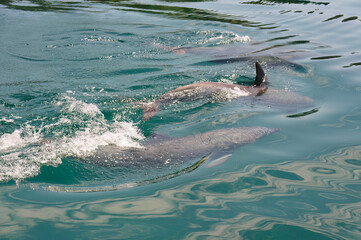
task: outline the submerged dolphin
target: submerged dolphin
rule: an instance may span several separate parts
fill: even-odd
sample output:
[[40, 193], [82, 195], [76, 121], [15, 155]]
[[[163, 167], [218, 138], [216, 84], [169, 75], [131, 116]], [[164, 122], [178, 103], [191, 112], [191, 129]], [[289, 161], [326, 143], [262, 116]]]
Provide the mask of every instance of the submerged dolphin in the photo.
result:
[[162, 95], [156, 100], [154, 102], [147, 104], [142, 104], [143, 114], [143, 120], [147, 121], [157, 113], [162, 105], [168, 104], [181, 101], [192, 101], [202, 99], [212, 99], [212, 101], [219, 101], [230, 100], [234, 98], [247, 98], [253, 102], [257, 103], [265, 101], [265, 105], [286, 106], [292, 106], [295, 108], [307, 106], [311, 106], [313, 102], [310, 98], [294, 93], [287, 91], [268, 88], [268, 80], [266, 75], [260, 64], [256, 61], [256, 77], [253, 85], [249, 86], [234, 84], [215, 82], [203, 82], [195, 83], [180, 87]]
[[[224, 162], [230, 155], [229, 153], [239, 146], [253, 142], [262, 137], [278, 131], [279, 129], [262, 127], [240, 127], [238, 128], [231, 128], [214, 130], [209, 132], [189, 136], [180, 138], [173, 138], [168, 136], [156, 135], [144, 141], [140, 147], [120, 147], [111, 145], [100, 147], [91, 155], [81, 159], [88, 163], [112, 167], [130, 167], [134, 166], [139, 167], [164, 167], [170, 164], [180, 164], [188, 160], [211, 156], [215, 161], [209, 165], [217, 165]], [[218, 157], [217, 161], [213, 157]]]
[[[192, 64], [198, 66], [218, 64], [228, 64], [236, 62], [253, 62], [257, 61], [262, 62], [267, 62], [267, 66], [276, 66], [280, 67], [282, 66], [300, 73], [307, 73], [308, 70], [303, 66], [292, 61], [293, 60], [310, 57], [309, 53], [295, 49], [289, 49], [284, 46], [271, 47], [267, 46], [263, 46], [255, 43], [242, 47], [238, 45], [222, 46], [214, 47], [216, 46], [208, 47], [171, 47], [160, 44], [154, 43], [152, 45], [172, 52], [178, 55], [187, 54], [187, 53], [199, 55], [205, 55], [214, 59], [212, 60], [208, 60]], [[279, 47], [283, 47], [280, 50]]]

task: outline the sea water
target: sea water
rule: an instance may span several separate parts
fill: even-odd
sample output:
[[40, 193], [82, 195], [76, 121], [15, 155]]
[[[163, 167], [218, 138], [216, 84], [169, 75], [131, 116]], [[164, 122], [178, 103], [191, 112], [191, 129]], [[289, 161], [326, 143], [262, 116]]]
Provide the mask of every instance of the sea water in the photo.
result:
[[[339, 1], [289, 1], [285, 0], [235, 1], [95, 1], [34, 1], [2, 0], [0, 7], [0, 239], [361, 239], [361, 233], [361, 134], [360, 79], [361, 67], [361, 30], [360, 2], [355, 0]], [[141, 147], [141, 142], [153, 133], [182, 137], [222, 128], [243, 126], [262, 126], [281, 129], [277, 133], [236, 149], [225, 163], [208, 169], [204, 164], [193, 165], [197, 158], [183, 165], [157, 169], [115, 169], [83, 163], [81, 159], [102, 146]], [[295, 92], [313, 99], [315, 104], [311, 108], [292, 112], [265, 103], [260, 105], [236, 101], [233, 95], [222, 101], [201, 100], [167, 105], [148, 122], [142, 121], [143, 113], [138, 103], [149, 103], [168, 91], [187, 84], [210, 81], [251, 85], [255, 76], [255, 65], [249, 61], [226, 62], [221, 60], [244, 56], [259, 56], [272, 88]], [[288, 61], [278, 65], [263, 56], [278, 56]]]

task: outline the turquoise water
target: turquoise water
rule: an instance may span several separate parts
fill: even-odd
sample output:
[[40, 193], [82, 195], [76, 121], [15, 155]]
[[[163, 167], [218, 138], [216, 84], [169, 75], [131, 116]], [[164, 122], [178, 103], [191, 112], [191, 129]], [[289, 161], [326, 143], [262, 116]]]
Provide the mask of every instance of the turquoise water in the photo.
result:
[[[52, 1], [22, 1], [2, 0], [0, 6], [0, 227], [0, 239], [361, 239], [361, 186], [360, 182], [361, 152], [360, 126], [361, 120], [360, 93], [361, 53], [360, 2], [355, 0], [339, 1], [284, 1], [280, 0], [240, 1]], [[79, 159], [95, 151], [97, 147], [109, 144], [136, 148], [143, 139], [154, 133], [182, 137], [218, 129], [243, 126], [262, 126], [281, 129], [276, 133], [236, 149], [225, 163], [208, 169], [209, 159], [191, 159], [183, 164], [160, 168], [119, 169], [83, 163]], [[304, 109], [288, 109], [268, 104], [244, 104], [236, 100], [220, 102], [197, 101], [167, 105], [148, 122], [142, 121], [143, 114], [138, 101], [149, 102], [170, 90], [199, 81], [228, 82], [251, 85], [255, 74], [254, 64], [247, 61], [224, 62], [220, 60], [243, 56], [257, 56], [268, 76], [270, 87], [295, 92], [313, 99], [314, 106]], [[271, 55], [287, 60], [282, 64], [272, 63]]]

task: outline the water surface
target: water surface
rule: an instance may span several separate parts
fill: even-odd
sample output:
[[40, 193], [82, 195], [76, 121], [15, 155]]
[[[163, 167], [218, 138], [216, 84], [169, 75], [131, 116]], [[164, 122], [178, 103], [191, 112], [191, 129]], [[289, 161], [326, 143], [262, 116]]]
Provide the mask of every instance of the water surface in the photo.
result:
[[[360, 239], [360, 231], [360, 177], [361, 155], [360, 126], [360, 73], [361, 57], [359, 1], [288, 1], [284, 0], [234, 1], [20, 1], [7, 0], [0, 3], [0, 190], [0, 239], [284, 239]], [[182, 137], [225, 127], [258, 126], [281, 128], [279, 132], [237, 149], [224, 164], [208, 169], [201, 158], [183, 164], [160, 169], [115, 169], [88, 164], [76, 159], [91, 153], [99, 146], [108, 144], [136, 147], [145, 138], [153, 133]], [[148, 122], [142, 121], [142, 110], [135, 104], [140, 101], [150, 101], [177, 87], [200, 81], [229, 82], [251, 85], [255, 75], [254, 65], [249, 61], [223, 61], [246, 56], [257, 56], [266, 71], [271, 87], [295, 92], [313, 99], [315, 104], [312, 108], [295, 111], [264, 105], [241, 104], [236, 101], [215, 102], [199, 101], [166, 106]], [[280, 64], [273, 61], [278, 58], [286, 60]]]

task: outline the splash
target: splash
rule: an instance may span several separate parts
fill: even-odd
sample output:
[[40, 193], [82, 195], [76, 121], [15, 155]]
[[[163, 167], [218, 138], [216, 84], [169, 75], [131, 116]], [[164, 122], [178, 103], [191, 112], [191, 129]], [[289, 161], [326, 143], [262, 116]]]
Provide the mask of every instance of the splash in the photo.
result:
[[40, 137], [40, 135], [39, 131], [35, 128], [31, 126], [27, 125], [25, 127], [14, 131], [15, 132], [3, 134], [0, 138], [0, 153], [6, 151], [22, 147], [29, 144], [39, 141]]
[[203, 39], [198, 41], [198, 43], [207, 44], [212, 43], [210, 44], [220, 45], [232, 43], [236, 42], [245, 43], [250, 42], [251, 38], [247, 35], [241, 36], [235, 33], [227, 31], [199, 31], [198, 34], [206, 36]]
[[14, 123], [14, 119], [8, 119], [4, 117], [0, 119], [0, 122], [9, 123]]
[[218, 102], [219, 101], [230, 101], [233, 99], [238, 98], [244, 96], [249, 96], [250, 94], [248, 91], [240, 89], [239, 87], [234, 87], [233, 89], [229, 88], [222, 88], [212, 96], [212, 101]]
[[59, 116], [56, 121], [50, 123], [44, 120], [41, 126], [37, 127], [32, 126], [32, 121], [28, 122], [21, 128], [16, 130], [11, 133], [7, 133], [0, 136], [0, 182], [4, 182], [12, 180], [19, 181], [23, 179], [35, 176], [39, 173], [41, 166], [46, 165], [56, 166], [62, 163], [61, 158], [68, 157], [82, 158], [95, 151], [98, 147], [110, 144], [122, 147], [140, 147], [138, 142], [144, 138], [137, 127], [131, 122], [119, 121], [108, 122], [102, 113], [96, 105], [92, 103], [86, 103], [69, 96], [63, 95], [53, 102], [54, 107], [60, 107], [59, 112]]

